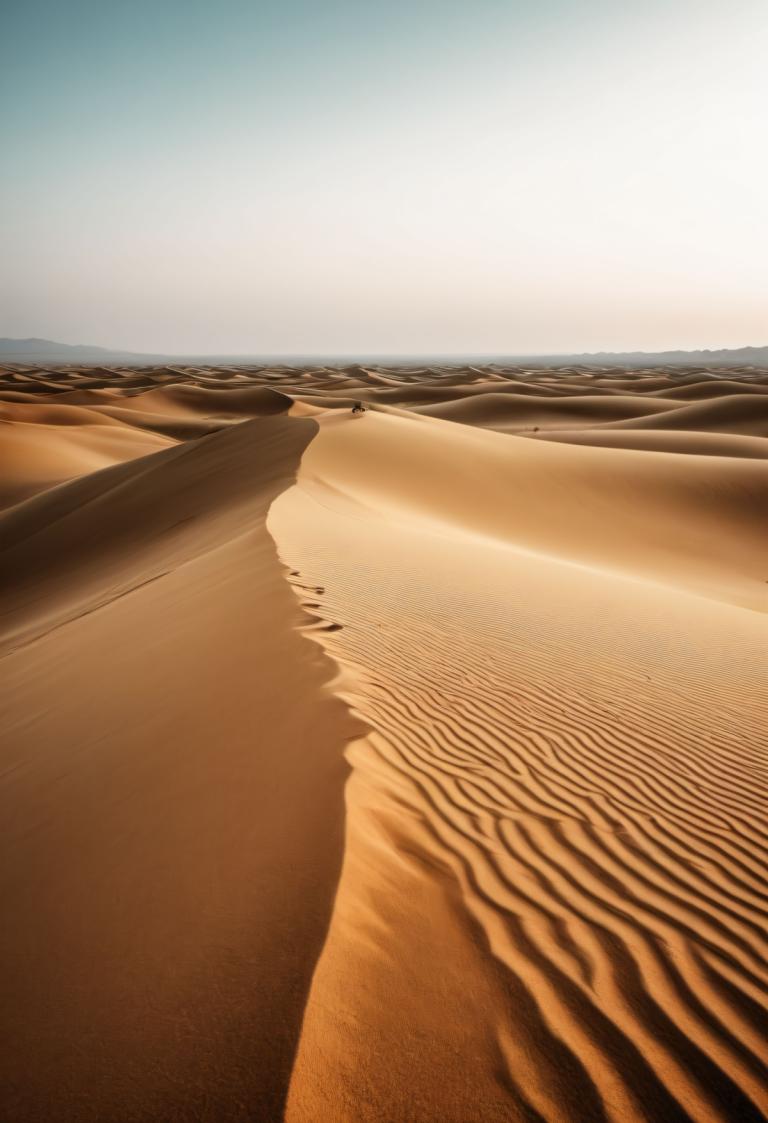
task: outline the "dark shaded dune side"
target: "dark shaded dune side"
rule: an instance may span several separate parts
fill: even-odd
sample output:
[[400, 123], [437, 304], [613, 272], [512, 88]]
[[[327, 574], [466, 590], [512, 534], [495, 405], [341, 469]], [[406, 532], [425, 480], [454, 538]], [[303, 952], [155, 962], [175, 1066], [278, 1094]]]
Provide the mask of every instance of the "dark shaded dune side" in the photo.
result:
[[255, 517], [264, 517], [253, 498], [265, 472], [284, 487], [290, 483], [293, 464], [281, 473], [280, 466], [286, 463], [280, 442], [295, 442], [300, 419], [255, 419], [211, 436], [87, 475], [48, 491], [0, 515], [0, 538], [4, 546], [0, 561], [0, 623], [3, 645], [21, 643], [70, 614], [124, 594], [129, 590], [247, 530]]
[[15, 1123], [132, 1123], [240, 1120], [271, 1122], [280, 1118], [312, 973], [324, 939], [339, 870], [343, 840], [344, 743], [358, 731], [343, 705], [324, 689], [334, 667], [297, 631], [303, 620], [263, 522], [272, 499], [291, 483], [303, 449], [317, 430], [314, 421], [280, 417], [249, 422], [200, 441], [75, 481], [24, 504], [3, 521], [4, 627], [16, 632], [3, 660], [0, 804], [0, 956], [4, 965], [0, 1116]]
[[35, 400], [42, 396], [53, 396], [57, 389], [64, 393], [72, 389], [67, 384], [58, 384], [54, 381], [48, 381], [44, 382], [28, 379], [15, 381], [10, 388], [3, 388], [3, 397], [10, 400], [29, 401]]

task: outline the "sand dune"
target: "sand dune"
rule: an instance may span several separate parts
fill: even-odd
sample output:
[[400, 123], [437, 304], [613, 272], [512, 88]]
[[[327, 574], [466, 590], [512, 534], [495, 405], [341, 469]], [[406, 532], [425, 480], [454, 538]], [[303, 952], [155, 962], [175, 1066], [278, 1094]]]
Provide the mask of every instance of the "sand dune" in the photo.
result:
[[11, 1121], [287, 1120], [291, 1123], [749, 1121], [768, 1118], [766, 754], [768, 563], [767, 373], [758, 371], [351, 367], [9, 369], [0, 373], [2, 752], [3, 1049], [0, 1116]]
[[643, 450], [653, 452], [666, 452], [708, 456], [722, 456], [742, 458], [765, 459], [768, 455], [768, 438], [746, 436], [728, 433], [693, 432], [688, 430], [591, 428], [549, 431], [523, 435], [539, 439], [598, 447]]
[[443, 530], [504, 541], [517, 548], [605, 571], [617, 571], [697, 590], [717, 598], [768, 610], [763, 516], [768, 495], [768, 465], [759, 461], [617, 451], [535, 442], [409, 416], [371, 413], [356, 421], [347, 414], [330, 417], [323, 423], [334, 439], [314, 441], [303, 459], [303, 476], [328, 510], [347, 503], [398, 523], [421, 523]]
[[54, 405], [42, 406], [0, 401], [0, 508], [9, 507], [60, 482], [162, 449], [173, 443], [163, 434], [154, 434], [120, 424], [117, 420], [74, 406]]
[[661, 398], [674, 398], [678, 400], [697, 400], [724, 397], [734, 393], [739, 394], [768, 394], [768, 386], [761, 383], [754, 383], [726, 378], [708, 379], [704, 381], [685, 382], [674, 387], [667, 386], [658, 390], [651, 392], [654, 397]]
[[630, 418], [653, 416], [667, 412], [669, 405], [654, 398], [581, 395], [566, 398], [557, 396], [543, 399], [533, 396], [521, 398], [518, 394], [488, 394], [459, 398], [439, 406], [420, 407], [419, 412], [448, 420], [511, 432], [546, 426], [566, 427], [570, 425], [582, 426]]
[[3, 962], [8, 970], [4, 992], [3, 1119], [103, 1119], [280, 1118], [309, 981], [324, 937], [341, 855], [343, 747], [356, 725], [323, 688], [333, 669], [295, 629], [302, 618], [263, 524], [267, 506], [290, 478], [315, 425], [309, 421], [268, 418], [184, 447], [94, 474], [29, 501], [6, 516], [5, 598], [3, 844]]
[[312, 988], [287, 1118], [570, 1119], [759, 1118], [765, 1101], [761, 1004], [765, 986], [765, 835], [761, 823], [760, 777], [765, 777], [763, 726], [757, 704], [765, 705], [763, 620], [755, 614], [588, 572], [420, 528], [371, 519], [361, 536], [362, 509], [330, 515], [305, 488], [273, 506], [269, 526], [307, 583], [324, 582], [324, 617], [344, 626], [322, 637], [327, 650], [355, 675], [343, 694], [373, 731], [352, 753], [345, 862], [331, 930]]
[[[653, 427], [704, 432], [726, 432], [745, 435], [768, 436], [768, 399], [763, 395], [749, 395], [735, 394], [676, 408], [653, 418]], [[624, 419], [613, 424], [624, 428], [641, 428], [648, 425], [648, 418]]]

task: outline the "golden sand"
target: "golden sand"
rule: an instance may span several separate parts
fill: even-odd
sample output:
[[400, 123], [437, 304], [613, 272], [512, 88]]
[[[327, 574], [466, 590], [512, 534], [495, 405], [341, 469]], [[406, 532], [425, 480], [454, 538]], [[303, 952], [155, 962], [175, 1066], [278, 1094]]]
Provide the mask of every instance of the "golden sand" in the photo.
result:
[[444, 368], [39, 370], [17, 367], [0, 375], [2, 632], [2, 947], [5, 981], [0, 1116], [11, 1121], [281, 1120], [293, 1123], [751, 1121], [768, 1113], [767, 864], [768, 373], [760, 371]]

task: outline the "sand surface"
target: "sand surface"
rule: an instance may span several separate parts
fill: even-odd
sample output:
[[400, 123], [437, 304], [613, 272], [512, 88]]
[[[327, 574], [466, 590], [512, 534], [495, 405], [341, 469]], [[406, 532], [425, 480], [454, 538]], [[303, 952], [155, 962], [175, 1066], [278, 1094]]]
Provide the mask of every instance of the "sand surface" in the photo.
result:
[[743, 1121], [768, 1119], [768, 815], [768, 372], [752, 369], [348, 368], [7, 369], [0, 373], [0, 535], [2, 1023], [0, 1119], [14, 1121], [288, 1120], [292, 1123]]

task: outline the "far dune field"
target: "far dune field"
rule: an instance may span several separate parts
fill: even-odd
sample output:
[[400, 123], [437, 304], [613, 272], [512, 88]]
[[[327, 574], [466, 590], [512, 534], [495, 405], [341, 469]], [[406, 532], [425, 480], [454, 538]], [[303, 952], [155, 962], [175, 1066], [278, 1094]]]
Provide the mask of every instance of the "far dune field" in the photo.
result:
[[262, 367], [5, 367], [0, 373], [0, 695], [1, 1119], [5, 1123], [272, 1123], [754, 1123], [768, 1118], [768, 370], [749, 368]]

